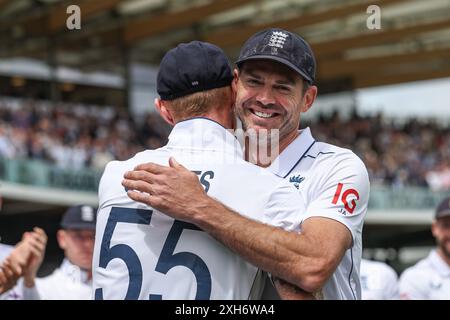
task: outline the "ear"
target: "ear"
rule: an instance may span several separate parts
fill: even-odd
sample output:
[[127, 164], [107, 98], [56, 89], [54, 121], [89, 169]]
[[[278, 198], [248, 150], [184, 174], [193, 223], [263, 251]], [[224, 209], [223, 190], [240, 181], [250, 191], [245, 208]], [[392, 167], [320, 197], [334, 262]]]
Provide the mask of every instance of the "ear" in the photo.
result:
[[236, 93], [237, 93], [236, 89], [233, 89], [233, 83], [230, 87], [231, 94], [232, 108], [233, 110], [235, 106], [235, 103], [237, 95]]
[[155, 104], [155, 106], [162, 118], [168, 123], [173, 126], [175, 122], [174, 121], [173, 117], [170, 111], [167, 107], [167, 102], [162, 100], [158, 98], [156, 98], [154, 102]]
[[58, 243], [61, 249], [65, 250], [66, 248], [66, 238], [67, 236], [65, 231], [60, 229], [60, 230], [57, 231], [57, 235], [56, 233]]
[[236, 96], [237, 89], [237, 85], [239, 78], [239, 72], [237, 68], [236, 67], [233, 71], [233, 79], [231, 84], [233, 95], [233, 101], [235, 100]]
[[432, 234], [436, 239], [437, 235], [437, 231], [438, 233], [437, 228], [438, 230], [437, 222], [436, 220], [433, 220], [431, 227]]
[[317, 96], [317, 92], [318, 92], [317, 86], [313, 85], [308, 88], [303, 97], [303, 101], [302, 105], [301, 112], [307, 112], [312, 106]]

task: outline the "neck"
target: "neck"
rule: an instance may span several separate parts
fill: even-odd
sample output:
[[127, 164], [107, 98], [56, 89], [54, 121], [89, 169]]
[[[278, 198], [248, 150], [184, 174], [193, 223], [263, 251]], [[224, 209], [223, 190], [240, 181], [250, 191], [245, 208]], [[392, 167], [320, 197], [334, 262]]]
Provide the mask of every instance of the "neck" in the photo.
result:
[[293, 130], [287, 135], [281, 139], [280, 140], [279, 149], [281, 154], [289, 145], [291, 143], [299, 136], [299, 134], [298, 130]]
[[227, 112], [211, 112], [191, 117], [188, 117], [184, 119], [179, 119], [181, 120], [177, 121], [178, 124], [179, 121], [192, 119], [198, 117], [206, 118], [214, 121], [218, 123], [224, 127], [228, 129], [234, 129], [235, 127], [235, 122], [232, 117], [229, 111]]
[[220, 124], [224, 127], [230, 129], [234, 129], [234, 126], [230, 116], [225, 114], [221, 114], [214, 112], [215, 113], [211, 113], [204, 115], [204, 117], [212, 120], [215, 121]]

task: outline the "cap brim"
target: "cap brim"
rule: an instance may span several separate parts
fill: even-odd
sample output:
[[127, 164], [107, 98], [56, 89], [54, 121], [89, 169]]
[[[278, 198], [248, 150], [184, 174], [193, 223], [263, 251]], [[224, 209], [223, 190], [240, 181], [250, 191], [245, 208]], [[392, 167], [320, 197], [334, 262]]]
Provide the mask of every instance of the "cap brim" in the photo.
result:
[[238, 65], [246, 61], [251, 60], [256, 60], [263, 59], [276, 61], [281, 63], [287, 66], [292, 69], [296, 72], [298, 73], [306, 80], [311, 84], [313, 83], [313, 80], [307, 75], [286, 59], [277, 56], [269, 55], [257, 55], [249, 57], [236, 61], [236, 65]]

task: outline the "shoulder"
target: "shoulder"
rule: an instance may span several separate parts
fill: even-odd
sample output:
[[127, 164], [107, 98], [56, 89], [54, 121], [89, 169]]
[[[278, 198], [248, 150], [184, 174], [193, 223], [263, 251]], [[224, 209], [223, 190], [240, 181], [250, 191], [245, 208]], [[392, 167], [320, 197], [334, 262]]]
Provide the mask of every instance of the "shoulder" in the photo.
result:
[[155, 152], [152, 150], [146, 150], [136, 154], [132, 157], [129, 159], [122, 161], [115, 160], [108, 162], [105, 168], [104, 173], [108, 173], [112, 171], [114, 172], [118, 169], [125, 170], [129, 170], [129, 168], [146, 161], [146, 158], [151, 160], [151, 155]]
[[367, 175], [367, 171], [366, 167], [364, 163], [352, 150], [340, 147], [330, 144], [322, 142], [317, 142], [305, 156], [316, 157], [317, 161], [328, 165], [332, 168], [336, 167], [341, 168], [350, 168], [356, 171], [357, 170]]
[[99, 196], [104, 195], [106, 191], [111, 189], [111, 187], [117, 185], [117, 182], [122, 180], [123, 174], [128, 170], [127, 167], [126, 161], [110, 161], [105, 167], [99, 183], [99, 187], [98, 192], [99, 192]]
[[146, 150], [141, 152], [140, 152], [135, 155], [131, 158], [127, 160], [121, 161], [115, 160], [108, 162], [105, 168], [101, 179], [100, 184], [108, 184], [113, 179], [122, 179], [123, 175], [126, 171], [133, 170], [135, 166], [147, 162], [154, 161], [155, 156], [158, 152], [155, 150]]
[[98, 191], [99, 204], [100, 208], [106, 200], [123, 194], [125, 189], [123, 187], [121, 183], [123, 179], [125, 172], [133, 170], [137, 165], [150, 162], [153, 162], [164, 165], [169, 163], [167, 161], [168, 157], [163, 148], [153, 150], [146, 150], [138, 153], [128, 160], [122, 161], [116, 161], [118, 160], [111, 161], [106, 165], [100, 180]]
[[51, 291], [53, 287], [57, 284], [62, 285], [60, 284], [65, 283], [65, 279], [64, 275], [61, 271], [59, 267], [50, 274], [46, 276], [40, 278], [36, 278], [35, 282], [36, 288], [39, 292], [40, 293], [46, 292], [50, 290]]
[[368, 200], [368, 196], [370, 188], [369, 176], [365, 165], [359, 157], [349, 149], [341, 148], [327, 143], [317, 142], [312, 149], [308, 152], [308, 156], [316, 157], [310, 170], [315, 178], [317, 190], [321, 194], [325, 190], [335, 189], [341, 185], [346, 190], [350, 188], [366, 195], [364, 199]]
[[422, 259], [414, 265], [404, 270], [400, 277], [400, 281], [407, 281], [411, 280], [414, 281], [418, 281], [418, 279], [424, 279], [433, 274], [434, 274], [431, 267], [428, 262], [427, 259]]

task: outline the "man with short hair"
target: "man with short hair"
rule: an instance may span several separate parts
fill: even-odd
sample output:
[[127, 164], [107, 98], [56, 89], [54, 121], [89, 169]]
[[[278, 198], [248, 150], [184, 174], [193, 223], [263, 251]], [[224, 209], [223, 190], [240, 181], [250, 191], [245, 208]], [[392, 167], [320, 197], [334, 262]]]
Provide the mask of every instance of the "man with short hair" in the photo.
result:
[[234, 98], [231, 86], [233, 76], [227, 58], [221, 49], [209, 43], [195, 41], [181, 44], [167, 52], [161, 62], [157, 80], [157, 90], [160, 98], [156, 100], [156, 107], [163, 119], [174, 127], [170, 134], [168, 144], [160, 149], [143, 151], [126, 161], [113, 161], [108, 164], [102, 176], [99, 188], [99, 208], [93, 270], [95, 299], [139, 299], [147, 300], [172, 299], [259, 299], [264, 284], [261, 271], [232, 252], [198, 227], [179, 219], [173, 219], [153, 208], [131, 200], [121, 184], [123, 174], [140, 163], [151, 161], [162, 164], [167, 163], [170, 156], [176, 156], [200, 181], [202, 190], [234, 209], [244, 212], [248, 218], [294, 231], [301, 199], [294, 187], [244, 160], [241, 147], [233, 135], [226, 128], [234, 128], [233, 102]]
[[[362, 228], [367, 209], [369, 193], [369, 180], [365, 165], [352, 151], [316, 141], [308, 128], [299, 131], [300, 115], [310, 109], [317, 95], [317, 88], [314, 84], [315, 74], [315, 61], [313, 52], [305, 40], [296, 34], [282, 29], [273, 28], [256, 33], [242, 47], [234, 74], [233, 89], [236, 95], [235, 108], [245, 130], [279, 132], [280, 155], [270, 163], [264, 163], [258, 154], [249, 153], [248, 158], [295, 186], [303, 199], [296, 204], [302, 217], [297, 221], [301, 233], [289, 232], [263, 224], [245, 217], [246, 211], [232, 210], [206, 194], [200, 187], [197, 177], [172, 159], [169, 167], [153, 163], [136, 166], [134, 171], [127, 173], [123, 182], [131, 199], [147, 204], [175, 218], [195, 224], [252, 263], [282, 280], [275, 282], [282, 298], [291, 298], [294, 292], [287, 282], [309, 293], [320, 292], [325, 299], [361, 299], [359, 269], [362, 252]], [[235, 185], [241, 184], [237, 179]], [[258, 147], [266, 147], [260, 143]]]
[[65, 213], [61, 221], [61, 228], [57, 233], [57, 240], [60, 247], [64, 252], [64, 259], [61, 265], [49, 276], [42, 278], [36, 278], [37, 272], [42, 262], [42, 260], [27, 271], [24, 277], [24, 299], [29, 300], [87, 300], [91, 299], [92, 293], [92, 258], [95, 234], [96, 214], [96, 209], [88, 205], [78, 205], [69, 208]]
[[431, 226], [431, 230], [437, 244], [437, 248], [430, 253], [426, 258], [421, 260], [413, 266], [404, 270], [400, 277], [399, 287], [400, 293], [400, 298], [406, 300], [413, 300], [417, 299], [424, 300], [450, 300], [450, 196], [440, 202], [435, 211], [434, 219]]

